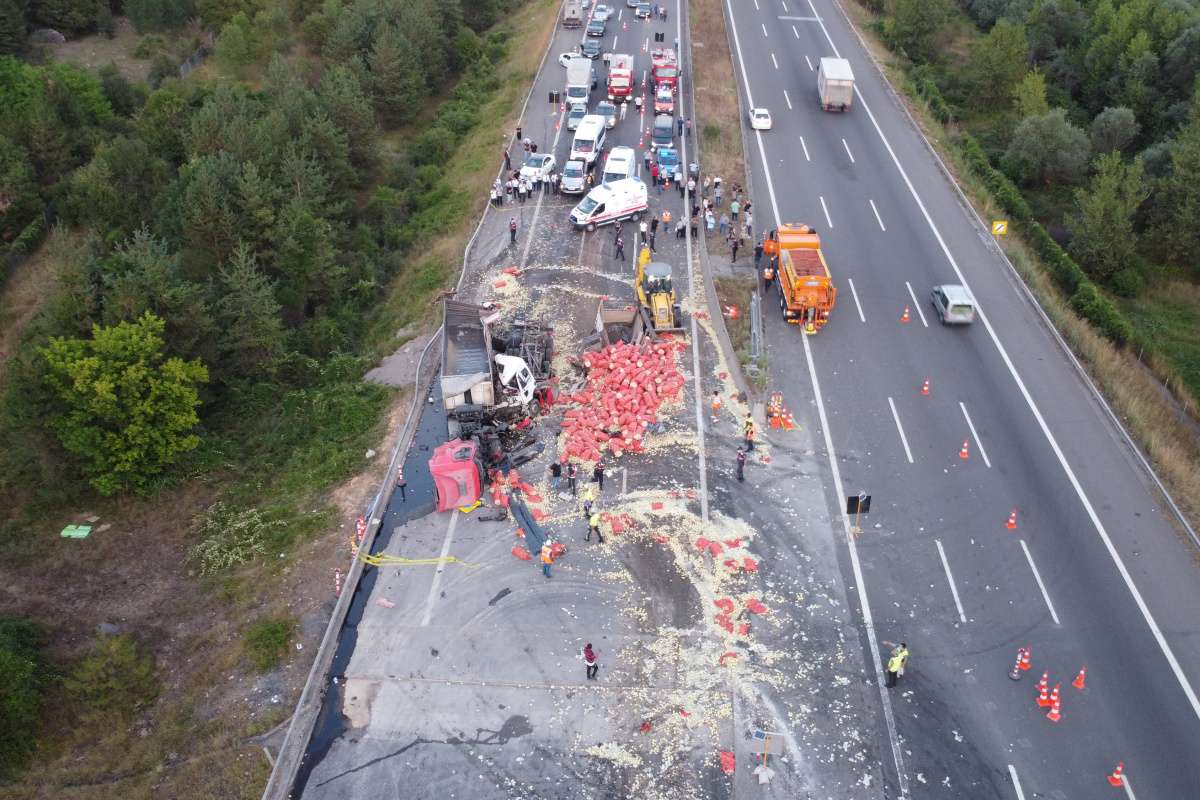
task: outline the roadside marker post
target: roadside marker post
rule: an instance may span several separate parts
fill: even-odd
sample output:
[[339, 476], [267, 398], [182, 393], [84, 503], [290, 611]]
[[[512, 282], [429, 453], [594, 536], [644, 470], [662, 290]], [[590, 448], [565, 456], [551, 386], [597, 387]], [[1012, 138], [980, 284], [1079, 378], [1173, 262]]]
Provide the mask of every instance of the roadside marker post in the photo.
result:
[[847, 496], [847, 515], [854, 515], [854, 524], [851, 529], [851, 533], [856, 537], [861, 534], [860, 519], [862, 514], [868, 514], [870, 510], [871, 500], [871, 496], [861, 490], [856, 496]]

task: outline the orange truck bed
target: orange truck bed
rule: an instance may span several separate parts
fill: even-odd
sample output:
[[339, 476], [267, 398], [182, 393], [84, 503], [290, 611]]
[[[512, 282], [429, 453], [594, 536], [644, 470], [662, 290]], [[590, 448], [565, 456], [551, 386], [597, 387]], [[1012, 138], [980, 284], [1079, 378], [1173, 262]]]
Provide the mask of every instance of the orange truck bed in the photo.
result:
[[775, 233], [772, 241], [779, 254], [777, 278], [780, 290], [780, 306], [785, 321], [803, 326], [806, 333], [814, 333], [825, 324], [836, 302], [836, 288], [820, 247], [819, 237], [806, 225], [784, 225]]

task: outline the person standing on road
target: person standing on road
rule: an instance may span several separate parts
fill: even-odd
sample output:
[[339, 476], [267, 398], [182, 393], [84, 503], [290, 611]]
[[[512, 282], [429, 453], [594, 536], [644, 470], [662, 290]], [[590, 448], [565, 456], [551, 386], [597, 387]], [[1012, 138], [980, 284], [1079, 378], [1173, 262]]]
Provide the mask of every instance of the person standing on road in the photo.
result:
[[689, 177], [687, 184], [687, 190], [690, 196], [694, 198], [696, 190], [696, 182], [694, 177]]
[[738, 218], [740, 209], [740, 204], [736, 196], [731, 202], [730, 207], [731, 219], [735, 226], [738, 222]]
[[546, 542], [542, 547], [540, 553], [540, 559], [544, 576], [548, 579], [552, 577], [551, 572], [551, 567], [553, 560], [550, 545]]
[[597, 461], [593, 471], [592, 479], [598, 486], [599, 491], [602, 493], [604, 488], [604, 464], [602, 459]]
[[596, 679], [598, 671], [598, 663], [597, 658], [591, 643], [586, 643], [581, 653], [581, 657], [585, 664], [586, 670], [586, 679], [590, 680]]
[[754, 436], [755, 428], [752, 416], [748, 414], [743, 424], [743, 433], [745, 449], [748, 452], [754, 450]]
[[[904, 670], [909, 654], [906, 643], [902, 642], [894, 646], [890, 654], [886, 668], [886, 680], [885, 684], [888, 689], [896, 686], [898, 678], [904, 674]], [[884, 646], [889, 646], [895, 644], [891, 642], [883, 641]]]
[[753, 239], [753, 216], [748, 210], [745, 215], [745, 229], [747, 238]]
[[659, 223], [658, 217], [652, 217], [650, 224], [650, 232], [651, 236], [656, 234]]
[[677, 172], [675, 173], [676, 183], [676, 187], [678, 191], [679, 195], [681, 199], [684, 197], [685, 185], [679, 178], [682, 176]]
[[577, 468], [575, 462], [569, 462], [567, 469], [567, 473], [568, 489], [570, 490], [572, 497], [576, 496], [577, 478]]
[[503, 152], [504, 164], [504, 168], [505, 172], [511, 171], [511, 158], [509, 153], [507, 149]]
[[671, 213], [668, 209], [664, 209], [661, 216], [664, 232], [668, 234], [671, 232], [671, 225], [672, 217]]
[[517, 235], [517, 221], [515, 217], [510, 217], [509, 225], [510, 239], [510, 245], [516, 243]]
[[677, 135], [683, 136], [684, 132], [685, 123], [683, 117], [679, 117], [677, 120]]
[[651, 252], [656, 254], [656, 248], [655, 244], [656, 234], [652, 229], [647, 236], [647, 243]]
[[719, 221], [719, 234], [723, 237], [727, 236], [727, 231], [729, 224], [729, 220], [728, 215], [722, 214]]
[[522, 142], [524, 139], [523, 134], [522, 127], [519, 123], [516, 127], [516, 135], [515, 137], [518, 142]]
[[719, 416], [722, 409], [723, 403], [718, 389], [713, 391], [711, 402], [712, 423], [715, 424], [719, 421]]
[[731, 263], [736, 262], [740, 241], [736, 231], [731, 230], [730, 234], [731, 258]]
[[692, 130], [692, 122], [689, 116], [685, 122], [686, 137], [690, 138]]
[[759, 271], [764, 248], [761, 240], [756, 243], [754, 251], [754, 259], [755, 269]]
[[623, 249], [624, 241], [622, 236], [618, 235], [615, 241], [615, 258], [621, 262], [625, 262], [625, 254]]
[[746, 452], [744, 449], [739, 447], [736, 456], [736, 477], [739, 482], [744, 482], [744, 468], [746, 461]]
[[691, 235], [693, 239], [698, 237], [699, 219], [698, 211], [692, 214], [690, 222]]
[[599, 511], [594, 511], [590, 516], [588, 521], [589, 527], [588, 533], [585, 537], [585, 540], [590, 541], [590, 537], [594, 532], [599, 543], [603, 545], [604, 541], [601, 530], [601, 517]]
[[562, 464], [558, 461], [554, 461], [549, 465], [549, 470], [551, 478], [551, 488], [554, 493], [558, 494], [560, 490], [561, 477], [562, 471]]

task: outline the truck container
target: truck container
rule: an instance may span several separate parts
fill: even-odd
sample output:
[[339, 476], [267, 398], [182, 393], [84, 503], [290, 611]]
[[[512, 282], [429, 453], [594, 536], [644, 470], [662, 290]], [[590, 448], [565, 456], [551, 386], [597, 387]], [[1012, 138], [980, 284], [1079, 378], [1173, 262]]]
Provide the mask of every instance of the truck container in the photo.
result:
[[578, 28], [583, 26], [583, 13], [581, 0], [566, 0], [563, 9], [562, 22], [562, 26], [568, 28]]
[[608, 83], [608, 100], [615, 102], [625, 102], [632, 97], [635, 85], [633, 56], [626, 54], [612, 54], [609, 60]]
[[824, 57], [820, 59], [817, 77], [817, 86], [822, 110], [826, 111], [835, 110], [844, 112], [851, 107], [854, 91], [854, 79], [850, 63], [845, 59]]
[[594, 79], [594, 69], [591, 60], [584, 58], [572, 58], [567, 62], [566, 71], [566, 103], [571, 104], [580, 102], [587, 103], [589, 99]]
[[775, 279], [779, 286], [781, 314], [786, 322], [803, 326], [806, 333], [816, 333], [827, 321], [836, 301], [836, 289], [820, 246], [819, 236], [807, 225], [785, 225], [776, 231], [772, 231], [763, 251], [770, 256], [770, 263], [776, 264]]

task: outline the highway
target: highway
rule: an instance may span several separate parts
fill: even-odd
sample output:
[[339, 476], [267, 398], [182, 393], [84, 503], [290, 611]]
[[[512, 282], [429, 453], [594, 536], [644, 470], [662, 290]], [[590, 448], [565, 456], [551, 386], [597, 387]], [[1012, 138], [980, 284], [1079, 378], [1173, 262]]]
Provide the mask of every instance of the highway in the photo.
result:
[[[1130, 797], [1181, 798], [1200, 795], [1200, 706], [1195, 695], [1200, 672], [1200, 583], [1195, 550], [1118, 429], [946, 178], [920, 135], [881, 79], [837, 3], [828, 0], [726, 0], [743, 103], [771, 109], [773, 130], [746, 131], [757, 232], [787, 221], [815, 225], [840, 292], [830, 324], [810, 338], [772, 312], [777, 295], [764, 301], [772, 380], [806, 429], [820, 432], [822, 484], [839, 547], [840, 570], [855, 602], [864, 653], [878, 660], [879, 640], [906, 641], [913, 656], [899, 686], [873, 695], [884, 711], [877, 729], [890, 784], [913, 797], [1120, 797], [1104, 778], [1124, 761]], [[820, 56], [849, 58], [856, 77], [856, 103], [846, 114], [823, 113], [817, 105], [815, 68]], [[981, 317], [969, 328], [942, 327], [934, 317], [928, 291], [940, 283], [966, 283], [977, 298]], [[1051, 722], [1034, 702], [1034, 684], [1044, 670], [1062, 686], [1062, 721]], [[857, 539], [840, 509], [860, 489], [874, 497]], [[1031, 647], [1033, 668], [1016, 682], [1009, 675], [1019, 647]], [[1086, 664], [1086, 690], [1070, 685]], [[1018, 527], [1005, 526], [1014, 510]]]

